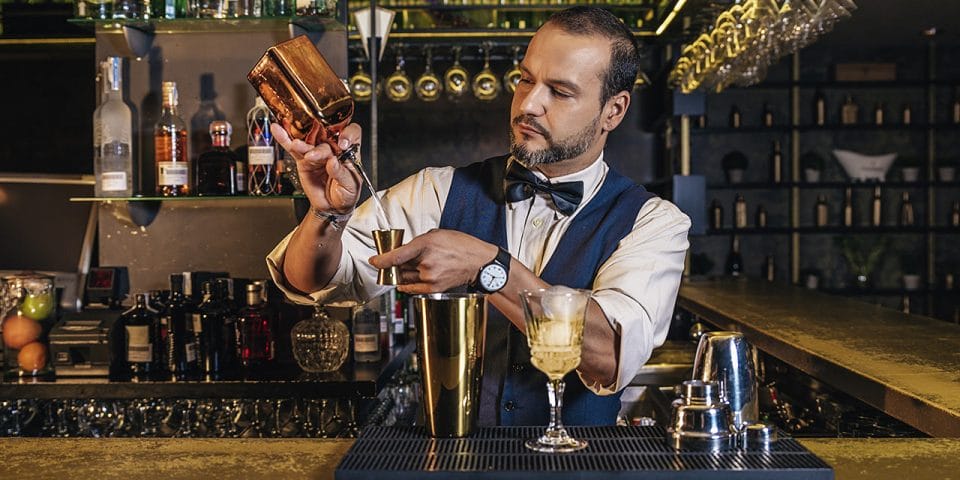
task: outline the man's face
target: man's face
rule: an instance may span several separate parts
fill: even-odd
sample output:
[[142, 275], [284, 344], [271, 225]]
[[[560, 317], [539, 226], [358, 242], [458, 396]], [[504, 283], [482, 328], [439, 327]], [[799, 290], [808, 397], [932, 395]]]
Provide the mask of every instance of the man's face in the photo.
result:
[[539, 30], [529, 44], [525, 57], [520, 66], [522, 75], [512, 101], [510, 134], [512, 154], [522, 163], [529, 167], [539, 164], [552, 163], [580, 157], [597, 145], [600, 137], [600, 128], [602, 76], [606, 71], [610, 57], [610, 42], [602, 37], [572, 35], [548, 24]]

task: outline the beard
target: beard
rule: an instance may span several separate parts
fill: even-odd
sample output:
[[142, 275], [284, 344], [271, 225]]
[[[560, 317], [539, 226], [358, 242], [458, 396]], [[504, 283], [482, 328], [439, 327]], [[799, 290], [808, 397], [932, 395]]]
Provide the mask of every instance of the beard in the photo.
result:
[[519, 142], [513, 128], [510, 129], [510, 153], [522, 164], [529, 168], [536, 165], [554, 163], [580, 156], [590, 148], [597, 132], [599, 120], [599, 115], [579, 131], [565, 138], [555, 140], [550, 133], [539, 124], [536, 119], [528, 115], [519, 115], [512, 120], [511, 124], [515, 126], [522, 123], [538, 131], [547, 143], [546, 147], [540, 150], [532, 150]]

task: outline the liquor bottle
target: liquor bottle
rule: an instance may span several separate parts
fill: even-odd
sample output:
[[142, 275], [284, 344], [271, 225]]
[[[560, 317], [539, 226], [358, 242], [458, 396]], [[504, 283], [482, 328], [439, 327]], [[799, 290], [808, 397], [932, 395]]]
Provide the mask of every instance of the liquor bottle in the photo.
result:
[[960, 89], [955, 93], [955, 97], [954, 101], [952, 105], [952, 118], [953, 124], [960, 124]]
[[723, 226], [723, 209], [721, 204], [716, 198], [711, 202], [710, 217], [710, 224], [712, 229], [717, 230], [721, 229]]
[[224, 310], [222, 336], [224, 340], [223, 347], [222, 366], [226, 369], [235, 368], [239, 362], [238, 342], [236, 326], [238, 309], [236, 306], [238, 300], [242, 302], [242, 299], [235, 299], [233, 287], [235, 279], [225, 278], [217, 278], [214, 283], [214, 288]]
[[699, 128], [706, 128], [707, 124], [707, 118], [705, 114], [697, 116], [696, 126]]
[[874, 121], [875, 125], [879, 126], [883, 125], [885, 120], [884, 117], [884, 106], [882, 102], [878, 102], [875, 107], [874, 112]]
[[157, 312], [148, 306], [149, 299], [146, 293], [135, 294], [135, 305], [120, 316], [115, 323], [113, 328], [114, 352], [116, 364], [115, 372], [122, 376], [142, 380], [148, 379], [157, 373], [160, 366], [160, 350], [158, 346], [159, 330], [159, 321]]
[[276, 160], [276, 150], [270, 128], [270, 112], [262, 98], [257, 95], [254, 107], [250, 109], [246, 119], [247, 123], [248, 181], [248, 194], [257, 196], [276, 195], [276, 173], [274, 168]]
[[188, 16], [186, 0], [150, 0], [150, 7], [151, 13], [154, 18], [162, 18], [166, 19], [183, 18]]
[[775, 281], [776, 275], [775, 259], [773, 255], [767, 255], [764, 262], [761, 273], [761, 278], [765, 279], [769, 282]]
[[175, 379], [184, 379], [197, 371], [198, 361], [197, 343], [191, 322], [193, 306], [184, 295], [184, 274], [170, 274], [171, 296], [164, 309], [161, 318], [166, 318], [167, 327], [167, 334], [164, 346], [164, 362], [167, 370]]
[[214, 86], [214, 77], [212, 73], [203, 73], [200, 78], [200, 88], [199, 95], [200, 101], [197, 111], [190, 117], [190, 143], [191, 161], [196, 160], [201, 153], [210, 150], [212, 143], [208, 131], [211, 123], [218, 120], [226, 120], [226, 115], [220, 108], [216, 101], [217, 95]]
[[901, 121], [903, 125], [911, 125], [912, 121], [912, 113], [911, 108], [909, 104], [904, 104], [902, 108], [901, 115]]
[[826, 121], [826, 113], [825, 98], [823, 94], [818, 90], [815, 95], [814, 102], [814, 123], [818, 126], [824, 126]]
[[780, 183], [782, 180], [782, 154], [779, 140], [774, 140], [770, 157], [770, 171], [771, 181], [774, 183]]
[[197, 160], [197, 176], [196, 193], [200, 196], [229, 196], [237, 194], [236, 173], [236, 167], [237, 159], [235, 154], [229, 149], [230, 137], [232, 133], [232, 126], [226, 121], [217, 120], [209, 124], [209, 132], [213, 145], [211, 149], [201, 154]]
[[849, 227], [853, 226], [853, 219], [852, 188], [848, 187], [845, 190], [843, 210], [843, 224], [845, 227]]
[[766, 103], [764, 103], [763, 107], [762, 122], [765, 127], [772, 127], [774, 123], [774, 116], [772, 111]]
[[735, 198], [734, 207], [734, 228], [747, 228], [747, 206], [745, 200], [741, 194], [737, 194]]
[[960, 202], [954, 202], [952, 206], [951, 221], [951, 226], [957, 227], [960, 226]]
[[131, 110], [123, 100], [122, 81], [123, 57], [108, 57], [105, 63], [104, 76], [105, 85], [103, 102], [96, 110], [94, 116], [95, 157], [96, 161], [95, 166], [95, 195], [99, 197], [128, 197], [133, 195], [132, 126], [132, 117]]
[[915, 212], [908, 192], [903, 192], [900, 209], [899, 222], [899, 226], [913, 226], [915, 223]]
[[187, 131], [185, 123], [180, 117], [178, 111], [178, 94], [175, 82], [162, 82], [162, 108], [161, 115], [154, 132], [155, 156], [157, 171], [157, 194], [161, 196], [184, 196], [189, 194], [189, 178], [190, 166], [187, 148]]
[[821, 227], [827, 226], [829, 219], [829, 208], [826, 197], [823, 195], [819, 195], [815, 207], [815, 222], [816, 226]]
[[743, 262], [740, 250], [740, 240], [738, 235], [733, 235], [731, 243], [731, 248], [727, 257], [725, 270], [727, 274], [738, 278], [742, 273], [743, 267]]
[[246, 306], [238, 313], [236, 323], [236, 335], [241, 365], [245, 368], [262, 365], [272, 362], [275, 356], [275, 342], [273, 334], [273, 325], [275, 318], [271, 310], [263, 300], [262, 285], [255, 283], [246, 285]]
[[766, 210], [763, 205], [759, 205], [755, 215], [756, 225], [757, 228], [765, 228], [767, 225], [767, 217], [768, 215]]
[[204, 374], [213, 378], [218, 378], [224, 371], [228, 362], [227, 351], [228, 340], [224, 334], [227, 329], [227, 320], [230, 314], [219, 286], [215, 287], [211, 282], [203, 282], [201, 289], [203, 299], [198, 308], [198, 312], [194, 324], [195, 331], [199, 326], [200, 362]]
[[844, 125], [854, 125], [858, 123], [859, 108], [850, 95], [847, 96], [841, 108], [841, 123]]
[[395, 345], [405, 343], [407, 336], [405, 310], [407, 299], [406, 295], [394, 289], [393, 314], [391, 326], [392, 344]]
[[871, 225], [876, 227], [882, 225], [882, 200], [881, 187], [877, 185], [874, 190], [874, 194], [872, 203], [871, 214]]
[[729, 121], [730, 127], [735, 128], [741, 128], [741, 114], [737, 106], [733, 105], [730, 110], [729, 117]]
[[377, 311], [363, 307], [358, 307], [354, 313], [353, 320], [354, 358], [356, 362], [375, 362], [381, 360], [379, 315]]

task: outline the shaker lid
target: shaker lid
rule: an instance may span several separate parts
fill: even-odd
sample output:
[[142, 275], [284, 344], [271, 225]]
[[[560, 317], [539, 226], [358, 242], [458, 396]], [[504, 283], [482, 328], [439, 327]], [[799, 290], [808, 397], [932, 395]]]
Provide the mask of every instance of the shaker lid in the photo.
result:
[[700, 404], [711, 405], [719, 403], [720, 395], [720, 391], [719, 386], [716, 382], [699, 380], [687, 380], [682, 383], [681, 388], [681, 395], [687, 404]]

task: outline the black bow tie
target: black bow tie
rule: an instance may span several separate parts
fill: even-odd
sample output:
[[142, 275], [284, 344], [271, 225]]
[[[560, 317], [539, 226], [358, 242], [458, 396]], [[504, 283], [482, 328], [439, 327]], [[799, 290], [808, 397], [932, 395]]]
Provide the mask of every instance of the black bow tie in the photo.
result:
[[536, 190], [550, 195], [558, 211], [568, 216], [574, 213], [582, 199], [583, 193], [583, 182], [579, 181], [551, 183], [547, 181], [540, 180], [535, 174], [515, 160], [510, 165], [505, 178], [507, 182], [505, 193], [505, 197], [508, 202], [514, 202], [530, 198]]

